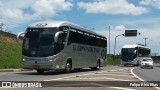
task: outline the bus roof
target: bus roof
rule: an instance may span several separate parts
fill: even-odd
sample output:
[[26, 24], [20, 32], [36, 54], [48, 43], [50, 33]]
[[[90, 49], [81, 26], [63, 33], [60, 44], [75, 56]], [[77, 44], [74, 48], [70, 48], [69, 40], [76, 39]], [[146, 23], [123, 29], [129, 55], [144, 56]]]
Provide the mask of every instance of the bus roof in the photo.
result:
[[73, 25], [73, 23], [66, 21], [42, 21], [40, 22], [36, 22], [29, 25], [29, 27], [40, 28], [45, 27], [43, 28], [48, 27], [57, 27], [64, 26], [68, 25], [66, 26]]
[[104, 38], [107, 38], [105, 36], [101, 35], [86, 29], [79, 25], [66, 21], [41, 21], [43, 22], [38, 22], [30, 24], [28, 27], [31, 28], [44, 28], [49, 27], [47, 28], [55, 27], [68, 26], [74, 28], [79, 29], [83, 31], [87, 31], [86, 32], [94, 34], [100, 36]]
[[125, 45], [121, 48], [135, 48], [138, 47], [147, 48], [149, 48], [142, 45], [134, 44], [130, 44], [132, 45]]

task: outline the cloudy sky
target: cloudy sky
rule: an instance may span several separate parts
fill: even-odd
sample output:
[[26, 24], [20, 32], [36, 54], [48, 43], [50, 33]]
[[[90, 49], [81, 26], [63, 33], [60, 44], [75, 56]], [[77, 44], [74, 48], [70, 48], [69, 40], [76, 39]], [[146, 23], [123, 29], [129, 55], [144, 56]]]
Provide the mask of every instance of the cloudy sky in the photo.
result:
[[109, 35], [108, 30], [109, 25], [111, 28], [111, 45], [110, 52], [113, 53], [114, 40], [116, 35], [122, 34], [127, 30], [137, 30], [142, 34], [135, 37], [125, 37], [121, 36], [117, 38], [117, 44], [116, 53], [118, 53], [123, 45], [128, 44], [132, 44], [137, 43], [144, 44], [144, 39], [142, 38], [148, 38], [147, 41], [147, 46], [151, 48], [152, 49], [152, 53], [160, 53], [160, 0], [0, 0], [0, 26], [2, 22], [4, 24], [3, 29], [11, 32], [15, 34], [19, 32], [25, 31], [26, 27], [33, 22], [51, 20], [63, 20], [72, 22], [78, 24], [87, 28], [91, 30], [106, 36], [108, 38]]

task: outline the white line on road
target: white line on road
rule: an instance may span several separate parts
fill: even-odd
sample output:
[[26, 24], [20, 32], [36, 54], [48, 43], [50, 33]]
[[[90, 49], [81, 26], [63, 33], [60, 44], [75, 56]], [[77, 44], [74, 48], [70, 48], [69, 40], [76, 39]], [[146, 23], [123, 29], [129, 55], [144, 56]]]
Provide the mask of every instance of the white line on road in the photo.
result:
[[[99, 75], [99, 74], [107, 73], [108, 74], [109, 73], [110, 75], [113, 75], [113, 74], [110, 74], [110, 73], [116, 73], [116, 72], [113, 72], [114, 70], [111, 70], [111, 71], [100, 71], [100, 72], [87, 73], [88, 74], [74, 75], [74, 76], [62, 77], [62, 78], [56, 78], [56, 79], [44, 80], [44, 81], [54, 81], [54, 80], [67, 80], [68, 78], [70, 80], [76, 77], [76, 79], [82, 79], [82, 78], [77, 78], [77, 77], [79, 77], [79, 76], [86, 76], [86, 75], [96, 75], [97, 74]], [[119, 90], [136, 90], [137, 89], [123, 88], [123, 87], [108, 87], [108, 88], [112, 88], [112, 89], [119, 89]], [[130, 81], [130, 80], [124, 80], [124, 79], [106, 78], [106, 77], [103, 77], [103, 78], [101, 77], [102, 79], [108, 79], [108, 80], [116, 80], [116, 81]], [[123, 71], [123, 70], [130, 70], [128, 68], [127, 69], [126, 68], [125, 69], [119, 69], [114, 71]], [[123, 74], [125, 74], [127, 75], [131, 73], [125, 73], [123, 72]], [[90, 78], [90, 79], [97, 79], [97, 78]], [[117, 72], [117, 74], [122, 72]], [[100, 79], [100, 77], [98, 77], [98, 79]], [[88, 78], [85, 78], [85, 79], [88, 79]], [[123, 75], [124, 76], [124, 75]], [[70, 78], [70, 79], [69, 78]], [[83, 78], [84, 79], [84, 78]], [[75, 79], [74, 79], [75, 80]]]
[[139, 77], [135, 74], [134, 75], [133, 70], [136, 68], [132, 68], [134, 69], [130, 69], [132, 70], [130, 71], [132, 74], [133, 75], [141, 81], [145, 81], [143, 79]]
[[102, 80], [106, 79], [110, 80], [121, 81], [129, 81], [131, 80], [121, 79], [110, 78], [102, 77], [93, 77], [91, 78], [74, 78], [62, 79], [65, 80], [95, 80], [93, 79], [100, 80], [101, 79]]
[[[98, 74], [103, 73], [107, 72], [105, 73], [111, 73], [107, 71], [100, 71], [98, 72], [88, 73], [86, 74], [76, 75], [65, 77], [52, 79], [46, 80], [43, 81], [50, 81], [59, 80], [71, 78], [83, 76], [90, 75]], [[113, 73], [122, 73], [120, 72], [110, 72]], [[123, 71], [123, 74], [131, 74], [129, 73], [124, 73]], [[122, 69], [121, 68], [121, 70], [122, 70]], [[124, 70], [125, 70], [125, 69], [124, 68]]]
[[[136, 68], [134, 68], [129, 71], [137, 78], [141, 81], [146, 81], [144, 80], [135, 74], [134, 75], [133, 70]], [[160, 90], [160, 88], [158, 87], [153, 87], [155, 88], [159, 90]]]
[[[122, 72], [107, 72], [105, 73], [110, 73], [121, 74], [126, 74], [127, 75], [132, 73]], [[100, 74], [102, 73], [97, 73]], [[105, 74], [104, 72], [103, 74]]]
[[96, 73], [88, 73], [86, 74], [76, 75], [65, 77], [53, 79], [45, 80], [43, 81], [50, 81], [59, 80], [71, 78], [82, 76], [91, 75]]
[[125, 88], [121, 87], [109, 87], [109, 88], [122, 90], [137, 90], [135, 89]]
[[97, 75], [107, 75], [118, 76], [131, 77], [135, 77], [135, 76], [123, 75], [111, 74], [94, 74]]

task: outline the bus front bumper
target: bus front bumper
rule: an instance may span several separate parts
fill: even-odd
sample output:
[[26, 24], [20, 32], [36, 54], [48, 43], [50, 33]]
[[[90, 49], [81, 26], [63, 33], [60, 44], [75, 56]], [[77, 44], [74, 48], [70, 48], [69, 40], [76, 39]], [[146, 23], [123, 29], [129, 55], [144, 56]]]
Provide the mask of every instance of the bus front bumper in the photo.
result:
[[133, 61], [130, 60], [128, 61], [122, 61], [122, 65], [136, 65], [138, 63], [136, 61], [132, 60]]
[[32, 69], [39, 70], [37, 69], [49, 70], [64, 69], [65, 65], [64, 67], [64, 64], [61, 63], [60, 65], [57, 61], [59, 60], [55, 61], [54, 59], [51, 60], [47, 59], [49, 60], [45, 59], [47, 60], [42, 59], [32, 58], [33, 59], [29, 58], [23, 58], [22, 64], [22, 68], [25, 69]]

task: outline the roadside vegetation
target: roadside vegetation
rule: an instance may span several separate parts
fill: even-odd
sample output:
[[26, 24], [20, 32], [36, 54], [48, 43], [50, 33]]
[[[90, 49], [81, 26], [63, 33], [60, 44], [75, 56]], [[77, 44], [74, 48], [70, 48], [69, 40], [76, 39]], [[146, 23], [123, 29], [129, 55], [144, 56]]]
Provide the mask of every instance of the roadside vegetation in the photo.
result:
[[121, 62], [120, 58], [116, 58], [114, 59], [110, 57], [106, 60], [106, 65], [120, 65], [121, 63]]
[[8, 36], [1, 33], [0, 34], [0, 69], [15, 68], [21, 68], [21, 50], [22, 42], [21, 40], [18, 44], [16, 41], [16, 38], [12, 36]]

